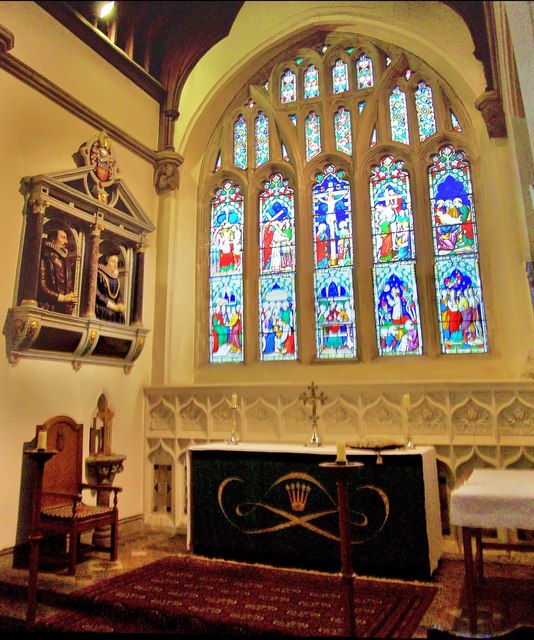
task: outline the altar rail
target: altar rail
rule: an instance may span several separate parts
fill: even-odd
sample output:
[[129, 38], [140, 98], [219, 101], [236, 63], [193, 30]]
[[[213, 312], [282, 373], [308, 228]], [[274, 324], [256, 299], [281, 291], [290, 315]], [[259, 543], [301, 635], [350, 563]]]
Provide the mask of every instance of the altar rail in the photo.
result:
[[[449, 533], [449, 498], [451, 490], [474, 468], [534, 468], [534, 380], [520, 382], [452, 384], [432, 383], [417, 385], [318, 385], [327, 398], [318, 408], [318, 434], [324, 445], [342, 441], [349, 443], [369, 438], [402, 442], [411, 434], [416, 445], [435, 446], [437, 456], [443, 533]], [[145, 392], [145, 522], [151, 526], [172, 528], [185, 533], [187, 524], [186, 454], [190, 445], [229, 440], [235, 412], [238, 432], [243, 442], [305, 444], [312, 434], [311, 409], [299, 400], [307, 385], [257, 385], [224, 386], [203, 385], [176, 387], [146, 387]], [[231, 409], [232, 394], [237, 394], [237, 411]]]

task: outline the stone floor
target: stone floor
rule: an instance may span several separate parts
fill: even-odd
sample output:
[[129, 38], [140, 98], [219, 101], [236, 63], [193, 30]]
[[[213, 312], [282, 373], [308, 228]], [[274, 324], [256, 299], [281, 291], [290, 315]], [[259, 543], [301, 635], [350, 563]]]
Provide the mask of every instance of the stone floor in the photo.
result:
[[[51, 615], [61, 608], [61, 596], [99, 581], [130, 570], [174, 553], [186, 553], [185, 537], [176, 533], [146, 529], [122, 536], [119, 547], [119, 561], [114, 563], [105, 552], [96, 552], [82, 546], [82, 553], [75, 577], [69, 577], [64, 566], [44, 563], [38, 577], [37, 619]], [[534, 626], [534, 553], [486, 551], [485, 556], [486, 583], [479, 592], [479, 634], [499, 633], [520, 624]], [[463, 583], [463, 561], [456, 539], [449, 537], [444, 539], [444, 552], [432, 581], [441, 588], [413, 637], [425, 639], [428, 626], [436, 625], [459, 634], [468, 634], [468, 622]], [[25, 631], [28, 573], [27, 569], [13, 567], [13, 557], [11, 553], [0, 554], [0, 630]]]

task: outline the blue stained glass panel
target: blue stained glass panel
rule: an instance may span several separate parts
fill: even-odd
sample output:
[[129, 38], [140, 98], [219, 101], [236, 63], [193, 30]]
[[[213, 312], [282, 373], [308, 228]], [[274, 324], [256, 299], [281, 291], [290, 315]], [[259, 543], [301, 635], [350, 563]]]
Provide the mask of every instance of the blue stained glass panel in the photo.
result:
[[362, 101], [358, 103], [358, 113], [361, 114], [365, 106], [365, 101]]
[[308, 161], [321, 152], [320, 118], [315, 112], [310, 112], [305, 122], [306, 161]]
[[260, 346], [260, 361], [292, 361], [297, 359], [296, 313], [295, 302], [294, 274], [267, 274], [260, 279], [259, 290]]
[[307, 69], [304, 75], [304, 99], [314, 98], [319, 96], [319, 76], [317, 68], [313, 65], [310, 65]]
[[315, 267], [314, 271], [316, 326], [316, 356], [321, 359], [354, 357], [356, 353], [356, 338], [354, 304], [352, 277], [353, 253], [353, 242], [350, 186], [342, 170], [337, 171], [334, 165], [327, 165], [322, 173], [318, 174], [312, 192]]
[[421, 80], [415, 93], [415, 102], [420, 141], [424, 140], [436, 132], [436, 122], [433, 101], [432, 88]]
[[281, 78], [280, 91], [280, 102], [283, 104], [294, 102], [296, 99], [296, 74], [288, 68], [284, 73]]
[[228, 180], [216, 191], [211, 203], [210, 238], [210, 276], [209, 280], [210, 294], [209, 312], [210, 316], [210, 349], [209, 356], [212, 363], [243, 362], [243, 293], [242, 270], [242, 249], [244, 202], [239, 186]]
[[259, 204], [259, 216], [260, 274], [295, 270], [294, 197], [293, 191], [288, 185], [288, 180], [284, 179], [281, 174], [276, 173], [271, 176], [270, 181], [264, 183], [264, 190], [260, 193]]
[[348, 91], [349, 86], [348, 73], [348, 68], [346, 63], [339, 59], [336, 62], [332, 68], [332, 74], [333, 94], [337, 94], [339, 93]]
[[297, 125], [297, 116], [294, 114], [290, 114], [289, 117], [292, 123], [296, 128]]
[[256, 164], [256, 168], [266, 163], [269, 159], [269, 134], [268, 119], [261, 110], [255, 120], [255, 142]]
[[393, 141], [398, 141], [405, 144], [409, 144], [408, 118], [405, 93], [401, 91], [399, 87], [396, 87], [391, 94], [389, 100], [391, 133]]
[[379, 356], [389, 356], [422, 355], [422, 342], [420, 324], [420, 317], [415, 276], [415, 263], [411, 261], [376, 265], [373, 269], [373, 276], [375, 307], [375, 321]]
[[210, 257], [210, 277], [216, 276], [242, 273], [242, 246], [243, 218], [243, 197], [239, 191], [239, 186], [234, 185], [231, 181], [227, 181], [216, 193], [211, 206]]
[[245, 118], [240, 114], [234, 124], [234, 163], [236, 167], [243, 169], [247, 169], [247, 124]]
[[334, 128], [336, 144], [336, 149], [348, 155], [352, 155], [352, 144], [351, 123], [350, 112], [343, 107], [339, 107], [334, 116]]
[[242, 278], [237, 276], [224, 276], [212, 279], [210, 294], [210, 325], [211, 329], [210, 336], [210, 362], [215, 363], [243, 362], [243, 301]]
[[373, 87], [373, 66], [372, 61], [369, 57], [364, 54], [362, 54], [358, 59], [356, 63], [357, 89], [364, 89]]
[[463, 254], [476, 253], [478, 249], [475, 215], [475, 209], [471, 183], [469, 163], [465, 159], [465, 154], [461, 151], [457, 153], [452, 145], [446, 145], [440, 149], [440, 153], [433, 157], [433, 164], [429, 170], [429, 188], [432, 211], [432, 220], [434, 244], [434, 253], [439, 256], [454, 254]]
[[413, 227], [413, 217], [409, 176], [403, 169], [403, 161], [395, 162], [392, 156], [386, 156], [381, 159], [381, 164], [373, 167], [370, 182], [371, 217], [374, 263], [389, 262], [404, 260], [411, 260], [415, 258], [415, 243]]
[[357, 349], [353, 297], [352, 268], [342, 267], [322, 269], [316, 270], [314, 275], [316, 326], [316, 354], [319, 359], [355, 358]]
[[460, 132], [462, 132], [462, 129], [458, 120], [454, 113], [451, 111], [450, 113], [451, 123], [453, 130]]
[[480, 353], [487, 352], [488, 348], [486, 324], [478, 262], [477, 257], [457, 256], [438, 258], [435, 265], [435, 276], [442, 352], [446, 354], [471, 353]]

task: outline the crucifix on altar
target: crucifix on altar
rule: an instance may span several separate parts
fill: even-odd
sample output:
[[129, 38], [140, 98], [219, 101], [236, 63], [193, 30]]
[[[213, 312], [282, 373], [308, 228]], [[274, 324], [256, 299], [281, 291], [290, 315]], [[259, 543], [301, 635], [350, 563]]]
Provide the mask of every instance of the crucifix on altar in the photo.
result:
[[317, 393], [318, 387], [313, 382], [306, 388], [310, 391], [308, 395], [305, 391], [299, 397], [305, 406], [310, 401], [312, 412], [310, 418], [312, 424], [313, 430], [311, 438], [306, 444], [309, 446], [320, 446], [321, 442], [317, 432], [317, 424], [319, 417], [317, 413], [317, 403], [323, 404], [328, 398], [323, 392]]

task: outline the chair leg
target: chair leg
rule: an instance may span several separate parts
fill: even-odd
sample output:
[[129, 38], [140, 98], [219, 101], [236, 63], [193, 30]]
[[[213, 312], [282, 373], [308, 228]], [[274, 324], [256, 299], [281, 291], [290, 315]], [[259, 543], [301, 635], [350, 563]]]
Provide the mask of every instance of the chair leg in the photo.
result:
[[116, 561], [118, 556], [118, 546], [117, 542], [118, 524], [116, 518], [111, 525], [111, 536], [110, 543], [111, 541], [110, 557], [111, 561]]
[[76, 572], [76, 566], [79, 536], [77, 530], [71, 530], [69, 544], [69, 567], [68, 576], [74, 576]]

